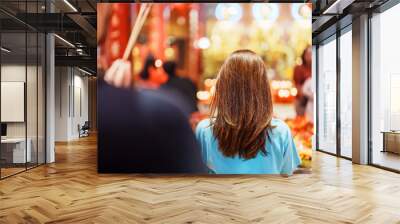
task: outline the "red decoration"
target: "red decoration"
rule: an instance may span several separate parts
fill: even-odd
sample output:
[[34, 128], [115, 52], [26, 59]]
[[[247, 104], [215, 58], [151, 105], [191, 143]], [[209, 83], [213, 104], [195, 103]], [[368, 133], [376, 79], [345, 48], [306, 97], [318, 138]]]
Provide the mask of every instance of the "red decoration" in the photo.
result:
[[105, 45], [107, 62], [109, 65], [115, 60], [122, 57], [127, 44], [130, 33], [131, 28], [130, 21], [130, 5], [127, 3], [113, 3], [112, 6], [112, 12], [110, 18]]
[[150, 46], [150, 49], [154, 56], [158, 59], [164, 60], [164, 51], [166, 46], [165, 41], [166, 40], [165, 33], [165, 26], [163, 16], [164, 5], [162, 4], [156, 4], [152, 6], [151, 16], [149, 20], [149, 25], [148, 42]]

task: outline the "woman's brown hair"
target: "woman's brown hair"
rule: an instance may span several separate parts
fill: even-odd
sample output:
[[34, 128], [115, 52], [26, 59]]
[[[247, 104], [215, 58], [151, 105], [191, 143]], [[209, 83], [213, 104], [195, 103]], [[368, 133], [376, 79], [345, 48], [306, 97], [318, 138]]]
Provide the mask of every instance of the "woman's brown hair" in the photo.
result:
[[269, 81], [266, 72], [266, 68], [262, 59], [252, 51], [248, 50], [239, 50], [232, 53], [226, 60], [222, 66], [219, 73], [214, 97], [211, 103], [211, 123], [214, 135], [218, 141], [219, 148], [224, 155], [228, 157], [232, 157], [239, 155], [240, 158], [249, 159], [254, 158], [260, 151], [266, 156], [265, 144], [271, 124], [273, 109], [271, 93]]

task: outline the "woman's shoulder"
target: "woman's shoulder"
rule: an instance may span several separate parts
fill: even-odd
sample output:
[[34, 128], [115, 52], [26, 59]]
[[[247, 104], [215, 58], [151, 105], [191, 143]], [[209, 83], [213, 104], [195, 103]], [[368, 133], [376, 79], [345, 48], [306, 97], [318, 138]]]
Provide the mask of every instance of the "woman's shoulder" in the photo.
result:
[[196, 127], [196, 133], [198, 132], [207, 130], [211, 128], [210, 125], [210, 119], [206, 118], [208, 119], [204, 119], [199, 122]]
[[210, 139], [213, 139], [211, 124], [210, 120], [208, 119], [204, 119], [197, 124], [195, 132], [196, 137], [198, 141], [203, 142], [208, 142], [212, 140]]
[[286, 134], [291, 131], [290, 130], [289, 126], [283, 121], [279, 119], [274, 118], [271, 120], [272, 132], [273, 134], [277, 134], [279, 135]]

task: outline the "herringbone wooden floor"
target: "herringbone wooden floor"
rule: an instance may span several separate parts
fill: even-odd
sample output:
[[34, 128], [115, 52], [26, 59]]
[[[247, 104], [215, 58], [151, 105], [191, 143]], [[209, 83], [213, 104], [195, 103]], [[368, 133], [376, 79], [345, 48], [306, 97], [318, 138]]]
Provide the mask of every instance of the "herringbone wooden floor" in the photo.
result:
[[96, 139], [92, 137], [67, 144], [58, 144], [56, 148], [57, 163], [40, 167], [7, 179], [0, 181], [0, 223], [180, 223], [374, 223], [400, 223], [400, 175], [367, 166], [352, 165], [349, 161], [318, 153], [314, 155], [312, 174], [300, 174], [287, 178], [275, 176], [189, 176], [123, 175], [119, 174], [99, 175], [96, 171]]

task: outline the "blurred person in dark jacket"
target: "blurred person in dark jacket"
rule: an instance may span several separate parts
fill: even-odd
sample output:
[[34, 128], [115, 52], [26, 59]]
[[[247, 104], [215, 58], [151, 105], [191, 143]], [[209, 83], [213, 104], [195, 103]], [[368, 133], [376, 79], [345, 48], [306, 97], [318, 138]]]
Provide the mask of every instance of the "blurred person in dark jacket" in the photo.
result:
[[[98, 63], [98, 125], [99, 129], [98, 136], [98, 171], [102, 173], [110, 173], [114, 172], [123, 173], [203, 173], [207, 170], [202, 161], [200, 151], [196, 140], [187, 118], [178, 103], [174, 102], [167, 94], [154, 90], [139, 90], [132, 87], [132, 70], [130, 61], [120, 59], [113, 62], [111, 66], [107, 67], [102, 63]], [[99, 30], [98, 37], [98, 45], [100, 46], [105, 37], [108, 21], [109, 8], [109, 4], [99, 4], [98, 21]], [[101, 51], [107, 50], [101, 47]]]
[[145, 58], [144, 63], [144, 65], [142, 70], [139, 74], [140, 79], [138, 80], [138, 84], [137, 86], [141, 88], [156, 89], [166, 82], [168, 78], [163, 69], [156, 66], [156, 58], [151, 54], [150, 54]]
[[195, 85], [190, 79], [181, 77], [178, 77], [176, 73], [176, 63], [173, 61], [166, 61], [163, 65], [164, 70], [168, 76], [168, 81], [160, 87], [162, 88], [160, 89], [164, 89], [176, 92], [182, 96], [184, 101], [188, 106], [190, 110], [191, 113], [197, 111], [197, 102], [196, 95], [197, 89]]
[[312, 51], [311, 47], [308, 47], [303, 51], [302, 56], [302, 64], [295, 67], [293, 80], [298, 92], [297, 93], [295, 103], [296, 114], [299, 116], [304, 116], [305, 114], [306, 107], [307, 103], [307, 98], [303, 93], [303, 86], [306, 80], [310, 78], [311, 76]]

